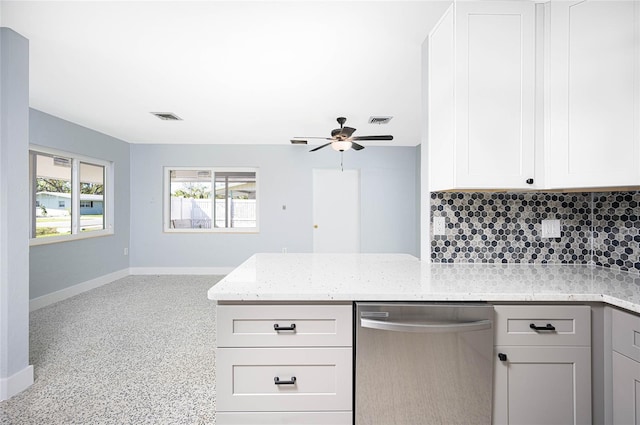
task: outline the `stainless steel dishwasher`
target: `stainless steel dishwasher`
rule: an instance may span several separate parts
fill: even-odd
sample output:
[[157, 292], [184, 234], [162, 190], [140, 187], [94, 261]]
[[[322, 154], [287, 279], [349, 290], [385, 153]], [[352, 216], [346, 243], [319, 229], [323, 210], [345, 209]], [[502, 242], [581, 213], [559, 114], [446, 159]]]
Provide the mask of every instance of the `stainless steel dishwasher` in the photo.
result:
[[493, 306], [482, 304], [356, 303], [355, 400], [355, 425], [491, 424], [493, 359]]

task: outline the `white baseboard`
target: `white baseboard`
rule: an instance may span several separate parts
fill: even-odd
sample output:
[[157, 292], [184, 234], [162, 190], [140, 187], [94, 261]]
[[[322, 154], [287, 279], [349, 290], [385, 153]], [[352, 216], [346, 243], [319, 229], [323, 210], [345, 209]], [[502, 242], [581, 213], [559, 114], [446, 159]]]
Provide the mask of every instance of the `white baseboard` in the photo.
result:
[[90, 290], [130, 275], [129, 267], [85, 282], [36, 298], [30, 300], [30, 311], [33, 311]]
[[30, 365], [17, 373], [7, 378], [0, 378], [0, 401], [9, 399], [10, 398], [26, 389], [34, 383], [33, 365]]
[[230, 273], [235, 267], [133, 267], [120, 270], [52, 293], [39, 297], [30, 300], [29, 310], [33, 311], [90, 290], [112, 282], [130, 275], [225, 275]]
[[228, 275], [235, 267], [133, 267], [129, 269], [131, 275]]

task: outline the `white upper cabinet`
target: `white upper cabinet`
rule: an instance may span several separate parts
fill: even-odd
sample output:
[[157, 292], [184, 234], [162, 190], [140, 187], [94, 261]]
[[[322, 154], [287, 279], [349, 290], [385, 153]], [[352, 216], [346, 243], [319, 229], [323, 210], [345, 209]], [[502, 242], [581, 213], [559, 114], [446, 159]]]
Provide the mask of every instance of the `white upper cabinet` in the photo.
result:
[[548, 79], [549, 135], [545, 141], [546, 171], [547, 185], [552, 188], [633, 186], [640, 185], [640, 2], [632, 0], [585, 0], [581, 1], [552, 1], [547, 8], [549, 19]]
[[640, 186], [640, 0], [552, 0], [540, 5], [532, 1], [489, 1], [456, 1], [431, 32], [427, 41], [426, 86], [429, 190], [502, 189], [512, 190], [587, 189]]
[[535, 189], [534, 162], [535, 63], [535, 6], [533, 2], [521, 1], [472, 1], [455, 3], [446, 13], [429, 36], [428, 82], [428, 110], [430, 190], [461, 189]]

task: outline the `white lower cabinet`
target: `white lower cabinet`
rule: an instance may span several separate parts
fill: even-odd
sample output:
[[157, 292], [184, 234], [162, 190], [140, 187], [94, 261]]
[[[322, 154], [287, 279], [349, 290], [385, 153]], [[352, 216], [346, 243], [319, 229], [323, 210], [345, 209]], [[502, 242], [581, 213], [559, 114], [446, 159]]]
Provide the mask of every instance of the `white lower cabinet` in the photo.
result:
[[336, 305], [220, 305], [217, 309], [216, 390], [216, 421], [217, 425], [234, 424], [352, 424], [353, 381], [352, 326], [352, 304]]
[[217, 406], [220, 410], [229, 411], [255, 410], [262, 411], [280, 411], [351, 410], [352, 394], [352, 352], [350, 348], [324, 348], [219, 348], [216, 359]]
[[637, 362], [615, 351], [612, 354], [613, 397], [613, 423], [623, 425], [632, 425], [640, 424], [640, 363]]
[[511, 347], [496, 347], [496, 355], [503, 354], [507, 357], [504, 362], [499, 360], [495, 367], [494, 398], [494, 424], [535, 424], [539, 425], [552, 424], [591, 424], [591, 356], [589, 347], [562, 347], [558, 346], [534, 347]]
[[298, 425], [302, 424], [309, 425], [352, 425], [352, 412], [249, 412], [216, 412], [216, 425], [279, 425], [283, 424]]
[[545, 425], [574, 424], [591, 424], [592, 417], [591, 398], [591, 385], [590, 306], [504, 306], [496, 305], [495, 309], [496, 315], [495, 356], [493, 407], [493, 423], [514, 425], [525, 424]]
[[613, 425], [630, 425], [640, 424], [640, 317], [635, 315], [617, 310], [612, 310], [612, 353]]

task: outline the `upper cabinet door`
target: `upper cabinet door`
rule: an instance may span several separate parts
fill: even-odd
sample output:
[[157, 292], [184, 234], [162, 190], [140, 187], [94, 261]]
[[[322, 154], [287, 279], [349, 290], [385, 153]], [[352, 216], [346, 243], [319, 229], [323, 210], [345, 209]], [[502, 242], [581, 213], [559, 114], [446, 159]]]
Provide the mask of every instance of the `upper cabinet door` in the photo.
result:
[[534, 178], [535, 50], [535, 2], [521, 1], [462, 1], [455, 4], [455, 44], [456, 82], [455, 105], [455, 166], [456, 188], [467, 188], [533, 189], [536, 185], [529, 180]]
[[549, 8], [550, 33], [548, 62], [549, 136], [545, 142], [545, 156], [547, 185], [551, 188], [632, 186], [640, 184], [640, 4], [636, 1], [585, 0], [581, 1], [553, 1]]

